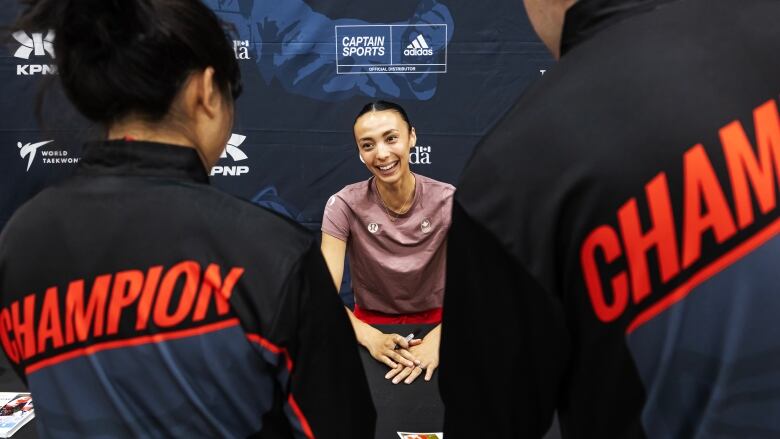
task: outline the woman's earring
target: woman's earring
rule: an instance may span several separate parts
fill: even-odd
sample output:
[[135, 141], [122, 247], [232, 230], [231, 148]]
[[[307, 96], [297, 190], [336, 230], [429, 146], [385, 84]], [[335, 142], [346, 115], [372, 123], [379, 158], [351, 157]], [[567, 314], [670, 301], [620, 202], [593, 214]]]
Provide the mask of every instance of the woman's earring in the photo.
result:
[[366, 163], [360, 154], [359, 155], [359, 160], [364, 164]]

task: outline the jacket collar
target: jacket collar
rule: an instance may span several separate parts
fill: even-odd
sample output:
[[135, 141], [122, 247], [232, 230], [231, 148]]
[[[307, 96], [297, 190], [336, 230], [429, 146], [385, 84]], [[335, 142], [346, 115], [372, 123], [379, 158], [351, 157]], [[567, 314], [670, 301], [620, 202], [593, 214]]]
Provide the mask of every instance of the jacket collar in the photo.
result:
[[630, 16], [652, 10], [661, 4], [677, 0], [579, 0], [566, 12], [561, 41], [561, 56], [565, 54], [578, 44], [590, 38], [601, 30]]
[[189, 180], [200, 183], [208, 183], [209, 179], [201, 159], [194, 148], [142, 141], [111, 140], [91, 142], [85, 144], [82, 158], [76, 170], [76, 175], [113, 175], [158, 177]]

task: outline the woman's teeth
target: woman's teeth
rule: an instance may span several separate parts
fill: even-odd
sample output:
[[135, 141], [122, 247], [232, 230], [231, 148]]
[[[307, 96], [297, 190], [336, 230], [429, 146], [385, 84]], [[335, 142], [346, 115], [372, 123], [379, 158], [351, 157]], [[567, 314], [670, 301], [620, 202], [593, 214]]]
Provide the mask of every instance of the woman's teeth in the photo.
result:
[[390, 169], [396, 165], [397, 163], [398, 162], [394, 162], [385, 166], [381, 166], [379, 167], [382, 171], [386, 171]]

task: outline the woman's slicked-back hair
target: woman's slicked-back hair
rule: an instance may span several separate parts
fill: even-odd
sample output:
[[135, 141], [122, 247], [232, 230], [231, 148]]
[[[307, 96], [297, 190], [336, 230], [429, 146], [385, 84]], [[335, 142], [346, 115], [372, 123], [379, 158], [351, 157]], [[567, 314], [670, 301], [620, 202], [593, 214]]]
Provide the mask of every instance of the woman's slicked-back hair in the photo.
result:
[[108, 125], [130, 114], [154, 122], [162, 120], [169, 112], [172, 103], [191, 73], [212, 66], [215, 71], [215, 81], [224, 98], [232, 102], [241, 92], [240, 71], [226, 33], [216, 15], [200, 0], [24, 0], [25, 9], [14, 27], [25, 31], [46, 31], [53, 28], [55, 35], [54, 48], [60, 81], [68, 97], [79, 111], [90, 120]]
[[381, 100], [377, 100], [366, 104], [359, 112], [355, 119], [355, 124], [359, 118], [365, 114], [371, 112], [391, 110], [397, 112], [407, 124], [411, 131], [412, 125], [405, 110], [400, 105], [393, 102]]

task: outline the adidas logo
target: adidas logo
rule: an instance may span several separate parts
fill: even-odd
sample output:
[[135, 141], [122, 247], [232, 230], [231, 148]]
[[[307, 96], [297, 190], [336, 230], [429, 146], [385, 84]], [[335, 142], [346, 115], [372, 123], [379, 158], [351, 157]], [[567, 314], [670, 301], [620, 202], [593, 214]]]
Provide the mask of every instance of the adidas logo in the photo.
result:
[[422, 34], [418, 34], [407, 47], [404, 51], [404, 55], [409, 56], [433, 56], [433, 51], [428, 44], [424, 38]]
[[421, 34], [416, 37], [417, 38], [412, 41], [412, 43], [407, 46], [407, 49], [417, 48], [420, 49], [420, 48], [425, 49], [429, 49], [429, 47], [427, 43]]

